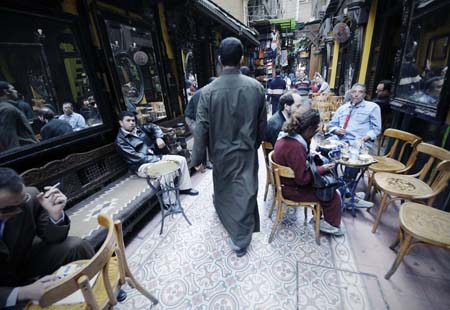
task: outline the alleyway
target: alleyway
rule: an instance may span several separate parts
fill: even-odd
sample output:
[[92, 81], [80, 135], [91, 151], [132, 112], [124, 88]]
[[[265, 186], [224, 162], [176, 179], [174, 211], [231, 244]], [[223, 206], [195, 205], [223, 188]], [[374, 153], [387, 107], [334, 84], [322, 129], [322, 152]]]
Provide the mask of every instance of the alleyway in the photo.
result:
[[[312, 224], [304, 225], [302, 210], [290, 213], [281, 225], [273, 244], [267, 242], [272, 222], [267, 216], [271, 201], [263, 202], [265, 176], [264, 163], [260, 152], [260, 191], [258, 196], [262, 230], [255, 235], [247, 255], [239, 259], [228, 247], [227, 235], [220, 223], [212, 205], [212, 173], [196, 174], [192, 178], [196, 188], [201, 191], [198, 197], [184, 197], [182, 202], [187, 214], [193, 225], [189, 226], [180, 215], [167, 221], [163, 235], [159, 235], [160, 221], [159, 215], [137, 233], [127, 247], [127, 254], [130, 266], [136, 276], [161, 302], [155, 309], [448, 309], [450, 305], [450, 253], [428, 248], [416, 248], [390, 280], [386, 281], [383, 277], [395, 258], [395, 253], [388, 248], [396, 233], [396, 208], [389, 208], [383, 219], [382, 224], [375, 235], [370, 232], [374, 216], [367, 212], [359, 212], [354, 219], [349, 213], [344, 216], [347, 233], [344, 237], [330, 237], [321, 233], [321, 246], [316, 246]], [[127, 287], [128, 299], [116, 309], [148, 309], [150, 304], [143, 296]]]

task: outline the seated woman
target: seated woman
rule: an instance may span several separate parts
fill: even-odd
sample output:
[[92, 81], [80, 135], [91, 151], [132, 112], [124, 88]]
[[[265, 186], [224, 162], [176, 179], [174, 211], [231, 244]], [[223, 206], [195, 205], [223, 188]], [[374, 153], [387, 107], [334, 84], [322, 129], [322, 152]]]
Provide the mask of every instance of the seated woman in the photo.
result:
[[[313, 177], [312, 173], [307, 162], [307, 157], [311, 140], [318, 130], [320, 121], [320, 115], [317, 110], [306, 108], [295, 113], [288, 119], [284, 125], [283, 130], [275, 146], [273, 157], [274, 162], [284, 166], [290, 167], [294, 171], [295, 179], [282, 179], [283, 187], [283, 195], [288, 199], [296, 201], [319, 201], [314, 192], [312, 187]], [[321, 202], [321, 205], [324, 217], [320, 222], [320, 231], [336, 235], [342, 235], [344, 231], [340, 228], [341, 218], [341, 197], [337, 190], [333, 198], [330, 202]], [[334, 164], [326, 164], [318, 167], [319, 173], [323, 174], [329, 170], [334, 169]]]

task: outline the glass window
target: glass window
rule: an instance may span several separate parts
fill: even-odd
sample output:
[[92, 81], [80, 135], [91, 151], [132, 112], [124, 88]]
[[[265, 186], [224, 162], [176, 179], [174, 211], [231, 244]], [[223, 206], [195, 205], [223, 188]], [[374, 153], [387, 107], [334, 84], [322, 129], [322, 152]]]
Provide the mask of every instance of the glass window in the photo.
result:
[[[450, 3], [443, 5], [437, 1], [416, 1], [414, 7], [413, 17], [405, 48], [404, 55], [401, 66], [399, 79], [396, 93], [398, 97], [405, 99], [415, 104], [417, 110], [424, 114], [435, 116], [437, 107], [442, 89], [449, 59], [450, 51], [450, 16], [448, 13], [450, 10]], [[437, 3], [439, 6], [433, 8]]]
[[161, 84], [158, 73], [158, 67], [151, 32], [146, 30], [119, 23], [115, 21], [106, 20], [106, 23], [110, 44], [114, 57], [117, 73], [126, 105], [128, 111], [135, 112], [141, 123], [153, 122], [167, 117], [163, 97]]
[[103, 123], [98, 111], [94, 96], [76, 40], [74, 33], [69, 24], [63, 22], [36, 16], [24, 15], [0, 11], [0, 28], [10, 30], [1, 32], [0, 37], [0, 152], [7, 151], [24, 145], [37, 143], [44, 140], [52, 139]]

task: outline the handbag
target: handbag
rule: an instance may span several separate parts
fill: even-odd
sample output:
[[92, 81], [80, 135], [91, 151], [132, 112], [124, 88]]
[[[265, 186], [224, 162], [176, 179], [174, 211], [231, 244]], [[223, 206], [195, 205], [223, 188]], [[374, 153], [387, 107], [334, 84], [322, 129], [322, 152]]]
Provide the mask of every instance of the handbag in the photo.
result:
[[340, 184], [338, 180], [337, 174], [335, 170], [330, 170], [323, 174], [319, 173], [316, 161], [322, 161], [317, 155], [315, 156], [309, 155], [308, 158], [310, 168], [313, 175], [313, 183], [312, 187], [316, 196], [319, 200], [324, 202], [328, 202], [332, 200], [335, 194], [336, 189], [338, 188]]

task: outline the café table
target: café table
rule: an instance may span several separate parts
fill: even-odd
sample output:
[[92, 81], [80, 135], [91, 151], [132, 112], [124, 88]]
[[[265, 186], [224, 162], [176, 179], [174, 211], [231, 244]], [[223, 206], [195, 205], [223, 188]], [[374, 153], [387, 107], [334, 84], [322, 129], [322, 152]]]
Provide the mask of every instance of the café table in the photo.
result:
[[[340, 179], [342, 185], [341, 188], [341, 192], [345, 194], [345, 193], [350, 192], [351, 198], [348, 203], [343, 202], [343, 211], [350, 209], [353, 217], [356, 217], [355, 208], [355, 199], [356, 189], [359, 182], [362, 177], [367, 170], [369, 166], [377, 162], [373, 157], [367, 156], [365, 160], [356, 159], [348, 159], [346, 160], [341, 157], [335, 160], [337, 166], [341, 166], [342, 176], [338, 178]], [[346, 175], [344, 172], [344, 168], [355, 168], [359, 170], [355, 175]]]

